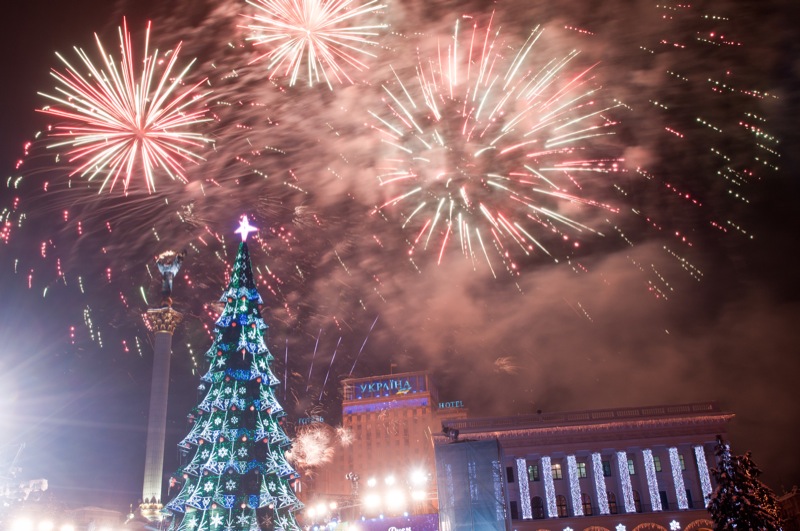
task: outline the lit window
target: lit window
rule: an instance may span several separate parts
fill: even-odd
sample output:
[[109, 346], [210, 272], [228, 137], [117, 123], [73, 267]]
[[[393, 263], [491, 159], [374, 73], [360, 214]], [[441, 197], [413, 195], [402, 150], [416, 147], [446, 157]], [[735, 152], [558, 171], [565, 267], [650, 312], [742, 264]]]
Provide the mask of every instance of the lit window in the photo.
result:
[[593, 512], [592, 511], [592, 506], [591, 497], [586, 493], [582, 493], [581, 496], [582, 502], [583, 512], [585, 516], [592, 516]]
[[654, 466], [656, 472], [661, 472], [662, 468], [660, 458], [659, 456], [653, 456], [653, 460]]
[[538, 465], [528, 465], [528, 477], [529, 481], [539, 481], [539, 472]]
[[610, 514], [617, 514], [618, 512], [616, 496], [613, 492], [609, 491], [607, 493], [607, 498], [609, 509]]
[[628, 459], [628, 464], [629, 474], [631, 475], [635, 475], [635, 471], [634, 460], [632, 459]]
[[568, 512], [566, 498], [562, 495], [558, 495], [556, 498], [556, 502], [558, 517], [562, 518], [568, 516]]
[[586, 478], [587, 476], [586, 467], [586, 463], [577, 463], [577, 477], [580, 478]]
[[552, 476], [554, 480], [559, 478], [559, 480], [563, 478], [561, 464], [552, 464], [551, 467]]
[[685, 457], [681, 454], [678, 455], [679, 459], [681, 468], [681, 470], [686, 470], [685, 462], [684, 458]]
[[545, 516], [544, 511], [544, 507], [542, 498], [538, 496], [534, 496], [531, 501], [532, 515], [533, 519], [544, 519]]

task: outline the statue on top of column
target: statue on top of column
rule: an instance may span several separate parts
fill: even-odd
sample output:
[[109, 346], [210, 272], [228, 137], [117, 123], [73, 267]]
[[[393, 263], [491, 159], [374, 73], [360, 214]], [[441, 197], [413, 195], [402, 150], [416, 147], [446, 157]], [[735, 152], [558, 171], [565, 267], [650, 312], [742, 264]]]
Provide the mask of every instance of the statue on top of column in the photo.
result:
[[180, 269], [183, 261], [186, 254], [185, 250], [179, 253], [170, 250], [162, 253], [155, 258], [156, 263], [162, 276], [162, 305], [171, 307], [172, 303], [171, 297], [173, 280]]

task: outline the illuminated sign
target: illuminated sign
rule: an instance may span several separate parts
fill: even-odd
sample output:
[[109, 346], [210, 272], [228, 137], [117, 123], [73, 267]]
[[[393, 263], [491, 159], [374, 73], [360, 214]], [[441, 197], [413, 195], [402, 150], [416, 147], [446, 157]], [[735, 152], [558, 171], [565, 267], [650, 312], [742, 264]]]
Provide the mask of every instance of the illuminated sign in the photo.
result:
[[424, 375], [415, 376], [396, 377], [383, 378], [365, 381], [356, 382], [352, 384], [353, 399], [374, 398], [385, 397], [393, 395], [404, 395], [412, 393], [427, 392], [426, 383]]
[[325, 422], [323, 418], [319, 416], [309, 416], [311, 417], [306, 417], [298, 419], [298, 424], [301, 425], [306, 425], [311, 424], [316, 422], [320, 423]]
[[453, 401], [449, 402], [440, 402], [439, 405], [439, 409], [459, 408], [463, 408], [464, 406], [462, 401]]

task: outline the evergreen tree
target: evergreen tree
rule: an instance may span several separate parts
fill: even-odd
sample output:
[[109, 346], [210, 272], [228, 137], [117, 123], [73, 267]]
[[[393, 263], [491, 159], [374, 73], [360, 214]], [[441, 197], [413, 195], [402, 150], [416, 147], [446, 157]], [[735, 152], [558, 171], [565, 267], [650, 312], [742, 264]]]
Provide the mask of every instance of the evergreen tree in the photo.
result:
[[299, 530], [293, 513], [302, 507], [292, 487], [299, 476], [284, 457], [291, 443], [282, 427], [283, 410], [273, 392], [279, 381], [269, 368], [273, 358], [265, 343], [266, 325], [261, 315], [262, 301], [254, 281], [247, 244], [241, 241], [229, 284], [220, 300], [226, 305], [216, 322], [213, 343], [205, 355], [210, 365], [199, 387], [205, 395], [189, 417], [193, 424], [188, 434], [178, 445], [190, 461], [179, 469], [170, 484], [181, 484], [180, 493], [165, 506], [173, 515], [170, 531]]
[[712, 470], [717, 485], [708, 505], [715, 531], [746, 530], [778, 531], [781, 527], [782, 523], [780, 508], [775, 494], [757, 478], [762, 473], [752, 460], [750, 452], [740, 456], [731, 454], [729, 445], [719, 438], [716, 450], [718, 466]]

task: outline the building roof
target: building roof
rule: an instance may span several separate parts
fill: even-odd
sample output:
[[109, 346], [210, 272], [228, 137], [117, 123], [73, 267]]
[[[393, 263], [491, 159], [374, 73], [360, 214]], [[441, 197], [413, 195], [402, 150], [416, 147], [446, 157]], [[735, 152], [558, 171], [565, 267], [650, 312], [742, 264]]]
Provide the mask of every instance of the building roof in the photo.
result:
[[[493, 438], [506, 439], [525, 438], [530, 442], [546, 444], [583, 439], [599, 442], [605, 439], [634, 438], [671, 435], [686, 435], [702, 433], [723, 432], [725, 424], [734, 417], [733, 413], [722, 411], [714, 401], [676, 405], [632, 407], [510, 416], [444, 420], [441, 426], [457, 431], [462, 439], [482, 439]], [[436, 442], [443, 442], [448, 439], [443, 433], [435, 436]]]

